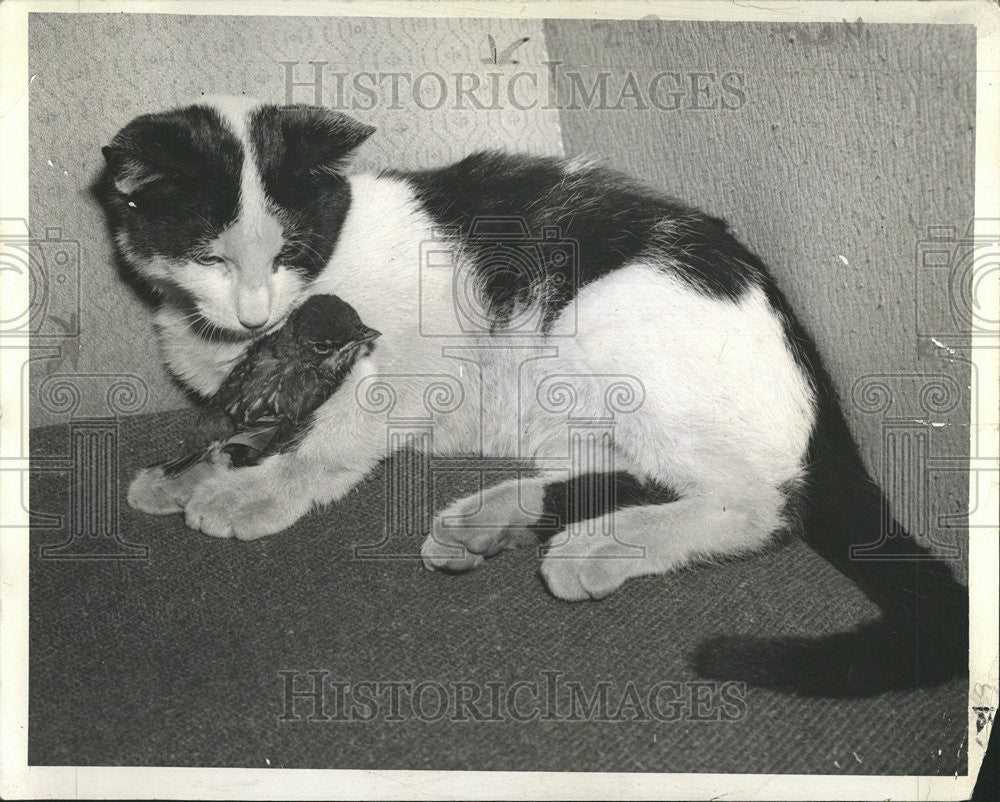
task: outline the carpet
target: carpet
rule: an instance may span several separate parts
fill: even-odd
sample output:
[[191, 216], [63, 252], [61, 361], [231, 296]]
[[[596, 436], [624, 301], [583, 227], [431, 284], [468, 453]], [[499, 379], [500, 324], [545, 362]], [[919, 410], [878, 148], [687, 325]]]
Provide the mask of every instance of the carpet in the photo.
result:
[[[186, 529], [180, 516], [156, 518], [129, 509], [123, 495], [134, 469], [174, 455], [193, 418], [183, 411], [122, 419], [113, 438], [118, 460], [117, 535], [149, 552], [141, 559], [58, 559], [74, 489], [69, 426], [46, 427], [31, 432], [33, 533], [30, 575], [30, 765], [212, 766], [310, 768], [873, 774], [964, 774], [967, 682], [855, 701], [802, 699], [760, 689], [701, 683], [687, 661], [700, 641], [723, 634], [812, 634], [842, 630], [875, 616], [876, 610], [854, 586], [797, 541], [740, 561], [636, 580], [601, 603], [567, 604], [549, 596], [539, 577], [536, 548], [504, 553], [473, 573], [453, 576], [426, 572], [410, 555], [420, 546], [417, 534], [385, 538], [385, 481], [380, 470], [339, 503], [307, 517], [283, 534], [252, 542], [216, 540]], [[450, 473], [415, 489], [436, 509], [479, 486], [478, 474]], [[405, 468], [405, 454], [385, 469]]]

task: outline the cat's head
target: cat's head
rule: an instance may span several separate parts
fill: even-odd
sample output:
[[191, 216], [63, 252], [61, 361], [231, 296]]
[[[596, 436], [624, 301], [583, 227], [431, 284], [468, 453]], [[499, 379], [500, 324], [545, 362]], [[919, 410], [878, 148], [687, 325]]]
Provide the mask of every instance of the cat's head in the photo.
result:
[[245, 337], [274, 328], [285, 318], [309, 281], [327, 265], [349, 207], [351, 190], [341, 170], [350, 153], [374, 132], [373, 128], [337, 112], [319, 107], [263, 105], [247, 98], [206, 98], [191, 106], [138, 117], [123, 128], [103, 150], [107, 166], [102, 195], [114, 237], [123, 258], [154, 289], [189, 314], [194, 330]]

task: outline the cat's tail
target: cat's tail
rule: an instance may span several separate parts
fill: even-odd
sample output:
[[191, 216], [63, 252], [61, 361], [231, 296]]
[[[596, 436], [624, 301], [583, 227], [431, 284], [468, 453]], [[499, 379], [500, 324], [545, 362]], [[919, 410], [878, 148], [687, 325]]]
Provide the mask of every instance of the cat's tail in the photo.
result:
[[808, 474], [800, 499], [804, 541], [859, 586], [882, 610], [881, 618], [857, 628], [822, 637], [802, 638], [720, 638], [701, 644], [695, 658], [696, 669], [705, 677], [743, 680], [754, 685], [778, 688], [811, 696], [864, 696], [934, 684], [968, 673], [969, 591], [955, 580], [947, 566], [910, 538], [889, 515], [883, 494], [867, 472], [828, 380], [821, 376], [819, 421], [810, 445]]

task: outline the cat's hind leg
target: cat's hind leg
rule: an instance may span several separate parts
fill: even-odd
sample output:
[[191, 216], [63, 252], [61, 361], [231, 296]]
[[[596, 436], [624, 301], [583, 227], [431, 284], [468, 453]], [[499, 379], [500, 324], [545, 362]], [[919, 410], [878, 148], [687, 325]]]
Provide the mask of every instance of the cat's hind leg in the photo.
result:
[[544, 471], [538, 475], [513, 479], [460, 499], [435, 516], [430, 532], [422, 547], [423, 564], [430, 569], [450, 571], [466, 571], [477, 567], [501, 551], [523, 545], [538, 545], [554, 533], [564, 529], [574, 521], [598, 517], [615, 508], [616, 504], [671, 500], [678, 498], [669, 488], [640, 481], [625, 470], [580, 473], [564, 469]]
[[488, 557], [515, 546], [537, 542], [531, 529], [543, 516], [545, 488], [558, 479], [546, 473], [542, 475], [512, 479], [495, 486], [459, 499], [434, 517], [431, 528], [421, 548], [421, 556], [425, 567], [435, 570], [464, 571], [478, 567]]
[[756, 485], [734, 494], [730, 487], [688, 496], [671, 503], [630, 507], [607, 513], [598, 520], [580, 521], [553, 537], [541, 568], [542, 576], [552, 595], [568, 601], [604, 598], [632, 577], [670, 572], [695, 561], [708, 560], [749, 552], [761, 548], [784, 524], [782, 513], [785, 506], [785, 495], [777, 488]]

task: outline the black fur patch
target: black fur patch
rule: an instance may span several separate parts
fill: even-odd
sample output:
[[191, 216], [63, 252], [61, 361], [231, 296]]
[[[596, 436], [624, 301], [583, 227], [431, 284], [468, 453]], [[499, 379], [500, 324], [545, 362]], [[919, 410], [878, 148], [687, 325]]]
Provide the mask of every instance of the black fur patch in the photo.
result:
[[546, 486], [543, 497], [543, 523], [534, 527], [533, 532], [541, 540], [547, 540], [569, 526], [580, 521], [598, 518], [608, 513], [629, 507], [672, 503], [680, 497], [674, 490], [664, 485], [648, 480], [641, 480], [629, 473], [619, 471], [605, 474], [583, 474], [568, 480], [552, 482]]
[[[440, 226], [455, 229], [477, 257], [477, 267], [492, 313], [501, 327], [515, 308], [541, 294], [546, 330], [581, 287], [647, 254], [661, 263], [667, 258], [673, 272], [699, 291], [715, 297], [738, 298], [750, 285], [762, 282], [765, 272], [761, 263], [729, 234], [726, 223], [678, 203], [617, 172], [597, 166], [568, 170], [566, 161], [485, 151], [443, 168], [414, 172], [390, 172], [386, 174], [407, 179], [430, 216]], [[535, 262], [529, 268], [508, 256], [520, 230], [524, 249], [537, 243]], [[573, 242], [576, 257], [559, 261], [547, 257], [555, 242]]]
[[329, 261], [351, 202], [350, 187], [340, 170], [344, 159], [375, 130], [332, 110], [306, 106], [263, 106], [252, 115], [249, 126], [249, 136], [266, 193], [276, 206], [285, 229], [286, 245], [281, 257], [284, 263], [312, 278], [319, 274]]
[[[204, 106], [191, 107], [138, 117], [122, 129], [103, 152], [107, 163], [101, 194], [113, 232], [126, 231], [131, 251], [146, 258], [156, 255], [178, 260], [191, 258], [235, 220], [239, 206], [239, 192], [243, 155], [241, 144], [215, 110]], [[116, 181], [136, 184], [138, 189], [124, 194], [115, 185]]]

